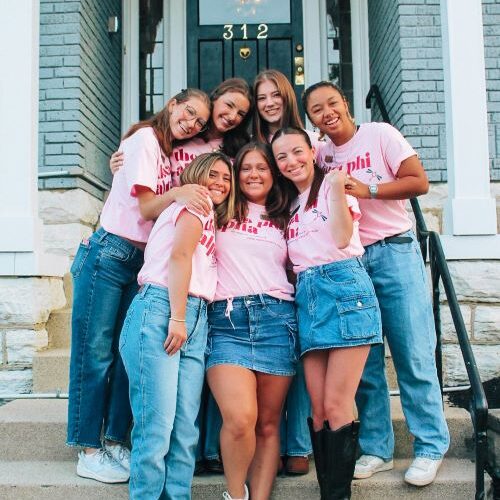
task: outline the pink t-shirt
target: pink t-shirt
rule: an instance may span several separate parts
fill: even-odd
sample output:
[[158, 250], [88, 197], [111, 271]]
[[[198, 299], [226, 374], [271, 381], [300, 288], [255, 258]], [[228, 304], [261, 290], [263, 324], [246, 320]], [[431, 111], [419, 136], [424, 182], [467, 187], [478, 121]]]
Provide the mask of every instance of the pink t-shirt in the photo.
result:
[[173, 186], [180, 186], [180, 176], [187, 166], [198, 156], [203, 153], [207, 153], [215, 151], [220, 151], [222, 144], [222, 138], [218, 139], [213, 139], [207, 142], [202, 137], [196, 137], [179, 144], [174, 148], [170, 157], [170, 161], [172, 168], [172, 182]]
[[261, 218], [266, 212], [264, 206], [248, 203], [248, 216], [242, 224], [233, 219], [216, 233], [217, 245], [216, 252], [218, 277], [215, 301], [235, 297], [264, 293], [283, 300], [293, 300], [293, 286], [288, 282], [286, 274], [287, 252], [287, 247], [283, 232], [271, 222]]
[[[353, 177], [367, 184], [376, 184], [394, 181], [402, 161], [417, 154], [400, 132], [389, 124], [372, 122], [361, 125], [358, 131], [352, 139], [338, 148], [330, 141], [321, 148], [317, 160], [320, 167], [327, 171], [340, 167]], [[407, 231], [413, 226], [406, 209], [406, 200], [359, 199], [359, 205], [363, 215], [360, 221], [360, 235], [363, 245], [368, 245], [384, 238]]]
[[347, 195], [347, 202], [353, 218], [353, 233], [349, 245], [343, 249], [339, 249], [334, 241], [328, 219], [336, 215], [331, 213], [329, 197], [330, 193], [330, 185], [324, 180], [318, 192], [318, 198], [311, 208], [305, 210], [310, 188], [300, 194], [292, 204], [291, 211], [292, 216], [289, 222], [287, 230], [287, 240], [289, 257], [295, 273], [300, 272], [312, 267], [363, 255], [364, 250], [359, 237], [358, 226], [358, 221], [361, 216], [357, 201], [354, 197]]
[[146, 243], [153, 226], [153, 221], [148, 221], [142, 218], [136, 196], [136, 186], [142, 186], [147, 187], [157, 194], [163, 194], [171, 188], [171, 169], [169, 160], [162, 151], [152, 127], [146, 127], [138, 130], [134, 134], [122, 141], [118, 150], [124, 153], [124, 164], [113, 177], [112, 187], [103, 209], [100, 221], [102, 227], [107, 231], [116, 235], [138, 242]]
[[217, 278], [217, 272], [215, 256], [215, 232], [213, 212], [205, 216], [192, 212], [184, 206], [174, 202], [161, 213], [154, 226], [145, 249], [144, 264], [138, 276], [139, 286], [148, 283], [168, 287], [168, 274], [169, 258], [173, 245], [176, 223], [180, 215], [184, 210], [188, 210], [194, 215], [200, 219], [203, 227], [203, 232], [192, 258], [192, 273], [189, 288], [189, 294], [212, 301], [215, 293]]

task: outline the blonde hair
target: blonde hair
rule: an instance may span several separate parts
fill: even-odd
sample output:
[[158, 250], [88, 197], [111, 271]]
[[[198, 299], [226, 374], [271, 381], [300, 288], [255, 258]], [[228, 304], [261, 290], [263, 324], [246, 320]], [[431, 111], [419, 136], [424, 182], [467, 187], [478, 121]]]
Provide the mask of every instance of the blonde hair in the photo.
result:
[[235, 186], [234, 171], [230, 160], [228, 156], [221, 152], [202, 153], [193, 160], [189, 166], [182, 172], [180, 179], [181, 185], [188, 184], [198, 184], [207, 187], [211, 169], [217, 161], [223, 161], [227, 166], [230, 173], [230, 191], [228, 197], [220, 204], [214, 207], [214, 212], [216, 221], [216, 225], [219, 229], [235, 216]]

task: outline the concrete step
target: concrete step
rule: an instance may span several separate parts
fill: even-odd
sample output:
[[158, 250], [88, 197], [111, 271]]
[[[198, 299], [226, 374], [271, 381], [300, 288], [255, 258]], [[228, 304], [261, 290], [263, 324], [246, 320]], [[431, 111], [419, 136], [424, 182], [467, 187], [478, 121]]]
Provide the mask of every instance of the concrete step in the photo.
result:
[[[105, 498], [111, 500], [128, 498], [127, 485], [107, 485], [76, 476], [74, 463], [66, 462], [36, 462], [32, 461], [16, 462], [8, 462], [0, 461], [0, 497], [4, 500], [29, 500], [50, 498], [52, 500], [70, 500], [96, 498]], [[431, 500], [469, 500], [474, 497], [474, 467], [470, 461], [463, 459], [446, 459], [441, 468], [435, 481], [432, 485], [422, 488], [413, 487], [403, 483], [403, 474], [410, 460], [397, 460], [394, 470], [377, 474], [371, 478], [354, 482], [352, 500], [395, 500], [408, 499]], [[294, 478], [278, 478], [272, 496], [272, 500], [319, 499], [319, 491], [313, 469], [308, 475]], [[223, 476], [201, 476], [194, 479], [192, 500], [220, 500], [224, 486]]]
[[68, 392], [69, 368], [70, 351], [69, 348], [57, 348], [37, 352], [33, 359], [33, 393], [55, 392], [59, 390], [63, 392]]
[[68, 307], [62, 309], [56, 310], [51, 313], [46, 324], [46, 329], [48, 333], [49, 345], [49, 349], [66, 348], [70, 348], [71, 332], [71, 319], [72, 309]]
[[[60, 400], [17, 400], [0, 407], [0, 460], [22, 461], [27, 460], [57, 460], [62, 461], [75, 459], [75, 451], [65, 446], [67, 415], [67, 400]], [[455, 458], [472, 458], [472, 427], [469, 413], [463, 409], [446, 406], [446, 412], [447, 420], [451, 436], [451, 445], [447, 456]], [[413, 455], [410, 438], [406, 428], [399, 402], [399, 398], [391, 398], [393, 411], [393, 421], [396, 443], [395, 458], [407, 458]], [[30, 444], [20, 446], [21, 442]]]

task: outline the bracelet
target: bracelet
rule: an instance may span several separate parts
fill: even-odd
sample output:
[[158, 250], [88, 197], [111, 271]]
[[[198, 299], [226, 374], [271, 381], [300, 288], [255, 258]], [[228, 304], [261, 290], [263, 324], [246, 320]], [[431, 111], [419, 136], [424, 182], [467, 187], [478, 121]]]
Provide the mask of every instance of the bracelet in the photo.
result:
[[171, 321], [184, 323], [187, 321], [184, 319], [180, 319], [172, 317], [171, 316], [169, 320]]

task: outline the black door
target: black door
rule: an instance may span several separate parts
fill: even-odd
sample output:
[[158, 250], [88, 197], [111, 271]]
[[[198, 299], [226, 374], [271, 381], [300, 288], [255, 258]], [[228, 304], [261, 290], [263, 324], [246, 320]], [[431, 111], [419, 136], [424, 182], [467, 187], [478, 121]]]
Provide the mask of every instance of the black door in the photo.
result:
[[287, 76], [294, 87], [298, 100], [304, 87], [304, 80], [302, 0], [187, 0], [187, 29], [188, 86], [197, 87], [209, 92], [223, 80], [234, 76], [244, 78], [251, 86], [255, 77], [260, 70], [271, 68], [279, 70]]

